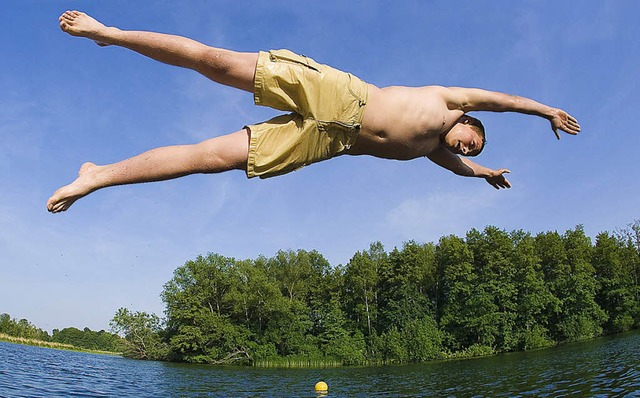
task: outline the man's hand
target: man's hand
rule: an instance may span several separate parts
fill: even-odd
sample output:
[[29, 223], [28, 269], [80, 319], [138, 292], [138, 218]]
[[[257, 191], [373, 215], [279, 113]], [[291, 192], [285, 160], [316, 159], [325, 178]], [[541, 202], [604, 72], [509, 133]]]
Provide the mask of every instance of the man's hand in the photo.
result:
[[504, 173], [510, 173], [510, 170], [506, 169], [500, 169], [498, 170], [492, 170], [491, 176], [485, 178], [486, 181], [496, 189], [505, 188], [511, 188], [510, 182], [505, 178]]
[[575, 118], [568, 114], [564, 111], [560, 109], [554, 109], [552, 115], [550, 119], [551, 127], [559, 141], [561, 135], [558, 133], [558, 129], [572, 135], [577, 135], [580, 131], [580, 126]]

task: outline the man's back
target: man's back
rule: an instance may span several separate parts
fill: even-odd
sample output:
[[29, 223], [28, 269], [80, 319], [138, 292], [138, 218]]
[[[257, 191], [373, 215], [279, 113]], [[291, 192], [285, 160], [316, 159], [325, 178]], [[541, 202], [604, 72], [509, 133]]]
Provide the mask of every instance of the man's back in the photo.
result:
[[447, 102], [447, 93], [450, 89], [439, 86], [411, 87], [393, 86], [381, 89], [369, 84], [369, 97], [363, 120], [361, 132], [356, 143], [348, 153], [354, 155], [366, 154], [389, 159], [407, 160], [428, 155], [440, 145], [440, 134], [452, 128], [463, 113], [460, 109], [450, 109]]

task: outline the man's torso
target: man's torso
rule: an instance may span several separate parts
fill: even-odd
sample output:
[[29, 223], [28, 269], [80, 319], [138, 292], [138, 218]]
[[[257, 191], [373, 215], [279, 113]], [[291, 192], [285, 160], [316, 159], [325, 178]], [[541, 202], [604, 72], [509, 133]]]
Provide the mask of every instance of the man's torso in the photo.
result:
[[403, 87], [399, 86], [387, 87], [381, 89], [369, 84], [369, 95], [361, 130], [356, 142], [347, 153], [353, 155], [360, 155], [365, 154], [388, 159], [406, 160], [426, 156], [440, 145], [440, 135], [453, 127], [463, 112], [457, 109], [449, 109], [446, 99], [446, 88], [437, 86], [415, 87]]

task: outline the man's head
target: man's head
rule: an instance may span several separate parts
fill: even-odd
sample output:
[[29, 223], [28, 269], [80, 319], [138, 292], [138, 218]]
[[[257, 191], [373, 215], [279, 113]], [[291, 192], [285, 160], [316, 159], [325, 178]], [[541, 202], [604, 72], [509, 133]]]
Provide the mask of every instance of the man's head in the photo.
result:
[[481, 153], [484, 148], [486, 142], [484, 126], [478, 119], [467, 115], [463, 115], [458, 120], [456, 124], [447, 132], [443, 138], [445, 146], [451, 151], [457, 154], [467, 156], [476, 156]]

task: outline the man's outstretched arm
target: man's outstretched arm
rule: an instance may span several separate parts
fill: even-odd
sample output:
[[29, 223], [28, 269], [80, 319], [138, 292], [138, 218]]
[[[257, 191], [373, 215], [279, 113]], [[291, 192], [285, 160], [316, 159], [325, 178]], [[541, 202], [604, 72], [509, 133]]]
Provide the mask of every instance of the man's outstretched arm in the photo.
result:
[[494, 170], [480, 165], [466, 158], [462, 158], [443, 147], [439, 147], [427, 156], [430, 160], [442, 167], [447, 169], [460, 176], [484, 178], [492, 186], [497, 189], [504, 188], [510, 188], [511, 184], [503, 175], [511, 172], [507, 169], [500, 169]]
[[462, 110], [463, 112], [478, 111], [507, 112], [514, 112], [538, 116], [546, 119], [550, 121], [552, 129], [559, 140], [560, 138], [559, 129], [569, 134], [575, 135], [580, 132], [580, 126], [576, 119], [563, 110], [545, 105], [531, 99], [514, 95], [474, 88], [451, 87], [447, 89], [447, 103], [450, 108]]

